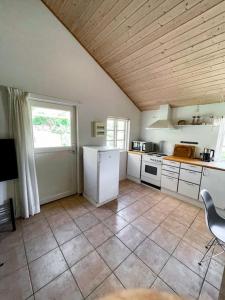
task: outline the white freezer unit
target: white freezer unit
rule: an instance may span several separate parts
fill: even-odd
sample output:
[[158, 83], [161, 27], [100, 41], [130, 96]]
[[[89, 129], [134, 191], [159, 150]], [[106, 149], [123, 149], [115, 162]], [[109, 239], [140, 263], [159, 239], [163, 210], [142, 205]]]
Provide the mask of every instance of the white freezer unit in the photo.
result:
[[105, 147], [89, 146], [83, 146], [83, 159], [84, 181], [84, 196], [95, 205], [98, 206], [117, 198], [119, 193], [119, 171], [120, 153], [118, 149], [114, 149]]

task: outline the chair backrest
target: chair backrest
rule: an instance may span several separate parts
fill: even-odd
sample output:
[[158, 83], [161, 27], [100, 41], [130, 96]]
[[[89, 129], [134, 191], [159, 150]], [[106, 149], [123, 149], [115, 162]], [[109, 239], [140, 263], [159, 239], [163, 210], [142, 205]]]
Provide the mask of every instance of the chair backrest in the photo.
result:
[[201, 193], [200, 193], [204, 203], [206, 216], [206, 221], [209, 229], [211, 230], [211, 226], [215, 224], [217, 222], [218, 218], [220, 218], [216, 211], [213, 201], [213, 200], [209, 192], [205, 189], [201, 190]]

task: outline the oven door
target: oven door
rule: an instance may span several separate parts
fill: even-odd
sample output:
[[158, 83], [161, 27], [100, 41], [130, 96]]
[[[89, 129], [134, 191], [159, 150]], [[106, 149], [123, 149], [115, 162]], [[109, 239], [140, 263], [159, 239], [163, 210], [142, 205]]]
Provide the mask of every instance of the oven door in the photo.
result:
[[161, 163], [153, 162], [149, 162], [143, 161], [142, 163], [141, 178], [143, 181], [147, 181], [147, 182], [155, 184], [156, 182], [160, 183], [161, 179]]

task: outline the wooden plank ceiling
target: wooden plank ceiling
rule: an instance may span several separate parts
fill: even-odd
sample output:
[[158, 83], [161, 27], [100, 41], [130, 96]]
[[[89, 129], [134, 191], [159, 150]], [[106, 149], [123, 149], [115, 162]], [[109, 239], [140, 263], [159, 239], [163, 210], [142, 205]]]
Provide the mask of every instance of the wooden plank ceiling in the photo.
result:
[[174, 106], [182, 106], [196, 104], [211, 103], [224, 101], [225, 89], [225, 1], [219, 0], [42, 0], [55, 15], [70, 31], [130, 98], [141, 110], [155, 109], [161, 104], [170, 104]]

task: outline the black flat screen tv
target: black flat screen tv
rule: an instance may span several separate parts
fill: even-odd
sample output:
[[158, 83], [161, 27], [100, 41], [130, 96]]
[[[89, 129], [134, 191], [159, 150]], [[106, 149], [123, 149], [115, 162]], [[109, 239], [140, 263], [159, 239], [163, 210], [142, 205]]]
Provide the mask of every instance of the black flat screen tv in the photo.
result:
[[17, 158], [16, 155], [15, 144], [13, 139], [0, 139], [0, 182], [14, 179], [18, 178]]

